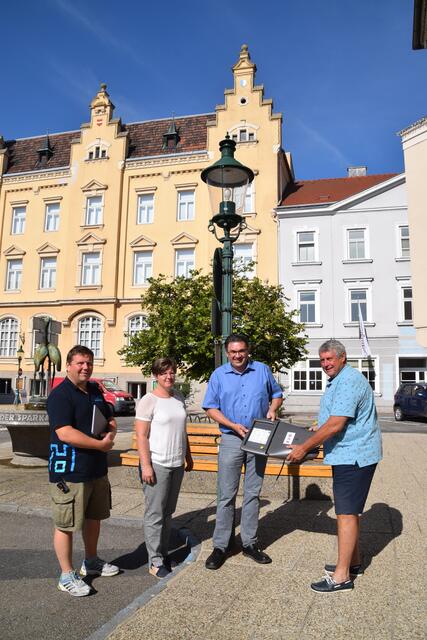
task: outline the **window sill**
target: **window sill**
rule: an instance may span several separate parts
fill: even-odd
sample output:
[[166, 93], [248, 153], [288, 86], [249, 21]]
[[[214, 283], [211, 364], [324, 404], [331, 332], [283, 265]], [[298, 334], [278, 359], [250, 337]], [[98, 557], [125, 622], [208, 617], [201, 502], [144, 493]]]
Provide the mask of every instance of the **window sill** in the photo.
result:
[[80, 286], [76, 286], [75, 289], [77, 291], [87, 291], [91, 290], [100, 291], [102, 290], [102, 285], [78, 285]]
[[342, 260], [342, 263], [345, 264], [355, 264], [372, 263], [373, 261], [373, 259], [365, 258], [363, 259], [348, 259]]
[[[343, 323], [343, 326], [347, 328], [355, 327], [359, 327], [359, 322], [345, 322], [347, 323]], [[376, 325], [376, 323], [374, 322], [370, 322], [364, 321], [364, 326], [367, 327], [375, 327]]]
[[86, 157], [85, 162], [89, 163], [108, 160], [111, 159], [107, 156], [103, 157], [95, 158], [87, 158]]
[[413, 326], [413, 322], [412, 320], [410, 321], [399, 321], [397, 322], [397, 326]]
[[139, 226], [140, 225], [145, 225], [154, 224], [154, 220], [150, 221], [141, 221], [140, 223], [138, 220], [136, 224]]
[[323, 323], [303, 323], [306, 328], [321, 328], [323, 327]]
[[83, 229], [103, 229], [105, 225], [103, 224], [105, 223], [99, 223], [101, 224], [88, 225], [84, 224], [80, 225], [80, 228]]
[[149, 284], [147, 281], [146, 283], [136, 284], [132, 284], [131, 287], [133, 289], [138, 289], [145, 288], [149, 286]]
[[19, 289], [5, 289], [5, 294], [17, 294], [21, 293], [21, 290]]
[[54, 292], [56, 291], [56, 288], [41, 288], [37, 289], [38, 294], [39, 293], [43, 293]]
[[293, 262], [292, 261], [291, 266], [295, 267], [300, 266], [318, 266], [322, 265], [322, 261], [307, 261], [305, 262]]
[[398, 262], [410, 262], [410, 257], [399, 257], [395, 258], [395, 261]]

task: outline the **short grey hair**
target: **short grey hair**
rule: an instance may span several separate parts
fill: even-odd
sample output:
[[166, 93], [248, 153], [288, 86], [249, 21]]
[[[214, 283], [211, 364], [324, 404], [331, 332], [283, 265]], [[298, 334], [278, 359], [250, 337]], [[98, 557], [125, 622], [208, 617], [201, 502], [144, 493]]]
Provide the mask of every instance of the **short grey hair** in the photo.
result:
[[319, 354], [330, 351], [335, 351], [336, 355], [339, 357], [346, 354], [346, 348], [341, 342], [337, 340], [332, 338], [324, 342], [319, 348]]

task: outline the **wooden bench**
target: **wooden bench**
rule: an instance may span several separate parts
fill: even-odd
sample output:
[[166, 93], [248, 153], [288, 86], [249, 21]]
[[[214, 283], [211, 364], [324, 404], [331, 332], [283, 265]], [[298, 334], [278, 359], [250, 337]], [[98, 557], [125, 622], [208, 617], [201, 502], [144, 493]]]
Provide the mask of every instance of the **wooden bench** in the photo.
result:
[[[187, 427], [187, 432], [194, 464], [194, 470], [198, 471], [217, 472], [218, 468], [218, 449], [220, 434], [219, 426], [215, 424], [204, 424], [188, 422]], [[280, 476], [315, 477], [332, 477], [331, 466], [322, 464], [323, 450], [321, 449], [318, 457], [301, 465], [282, 465], [283, 461], [273, 458], [268, 458], [265, 475], [278, 476], [280, 471]], [[129, 466], [138, 466], [138, 455], [136, 449], [136, 437], [134, 433], [132, 444], [132, 450], [121, 454], [122, 464]]]

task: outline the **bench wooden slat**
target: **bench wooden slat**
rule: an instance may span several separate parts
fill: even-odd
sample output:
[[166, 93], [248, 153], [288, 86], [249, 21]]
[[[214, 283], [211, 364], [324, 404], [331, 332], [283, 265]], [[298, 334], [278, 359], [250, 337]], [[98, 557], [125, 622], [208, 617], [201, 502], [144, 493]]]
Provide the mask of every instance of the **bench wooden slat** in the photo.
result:
[[[218, 447], [221, 433], [217, 424], [201, 423], [188, 422], [186, 426], [194, 464], [194, 470], [201, 471], [216, 472], [218, 469]], [[330, 466], [319, 463], [324, 457], [322, 446], [316, 459], [300, 465], [289, 465], [285, 464], [281, 470], [282, 460], [271, 458], [268, 459], [265, 475], [276, 476], [280, 473], [281, 476], [320, 477], [332, 477], [332, 471]], [[129, 466], [137, 466], [139, 461], [138, 455], [136, 450], [136, 438], [134, 433], [132, 444], [133, 450], [121, 454], [122, 464]]]

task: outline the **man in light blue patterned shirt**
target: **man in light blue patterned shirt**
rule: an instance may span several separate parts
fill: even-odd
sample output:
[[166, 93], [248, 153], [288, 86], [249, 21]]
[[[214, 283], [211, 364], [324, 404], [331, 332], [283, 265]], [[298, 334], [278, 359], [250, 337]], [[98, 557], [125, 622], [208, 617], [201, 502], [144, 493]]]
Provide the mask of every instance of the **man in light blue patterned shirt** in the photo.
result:
[[324, 443], [324, 463], [332, 465], [333, 477], [333, 490], [338, 532], [338, 559], [336, 565], [330, 564], [325, 565], [326, 574], [324, 579], [311, 585], [312, 590], [323, 593], [353, 590], [353, 576], [363, 574], [361, 565], [359, 547], [359, 520], [365, 504], [376, 466], [382, 457], [381, 432], [378, 424], [373, 392], [366, 378], [358, 371], [347, 364], [346, 350], [343, 344], [336, 340], [330, 340], [321, 345], [319, 352], [321, 366], [329, 378], [320, 406], [317, 432], [302, 445], [292, 447], [292, 451], [287, 458], [287, 462], [298, 462], [314, 447]]

